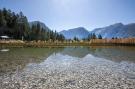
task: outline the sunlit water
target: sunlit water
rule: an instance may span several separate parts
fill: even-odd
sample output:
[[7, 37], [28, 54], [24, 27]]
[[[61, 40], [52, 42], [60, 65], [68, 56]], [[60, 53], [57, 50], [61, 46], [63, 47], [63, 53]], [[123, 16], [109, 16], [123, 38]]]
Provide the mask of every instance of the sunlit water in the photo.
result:
[[9, 51], [1, 51], [0, 54], [0, 89], [19, 89], [17, 88], [24, 89], [99, 89], [111, 89], [135, 89], [135, 47], [67, 47], [65, 48], [10, 48]]

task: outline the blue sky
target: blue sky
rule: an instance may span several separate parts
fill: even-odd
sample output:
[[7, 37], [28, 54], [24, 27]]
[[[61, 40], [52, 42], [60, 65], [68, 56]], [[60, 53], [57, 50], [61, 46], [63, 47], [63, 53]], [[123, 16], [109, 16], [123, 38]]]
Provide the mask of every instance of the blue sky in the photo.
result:
[[44, 22], [47, 26], [54, 30], [60, 31], [62, 30], [66, 30], [72, 28], [80, 27], [84, 27], [89, 30], [94, 30], [92, 29], [97, 28], [107, 26], [112, 24], [121, 22], [125, 24], [132, 23], [134, 23], [135, 21], [135, 0], [0, 0], [0, 8], [4, 8], [5, 7], [12, 10], [12, 11], [19, 12], [21, 11], [27, 16], [29, 21], [40, 21]]

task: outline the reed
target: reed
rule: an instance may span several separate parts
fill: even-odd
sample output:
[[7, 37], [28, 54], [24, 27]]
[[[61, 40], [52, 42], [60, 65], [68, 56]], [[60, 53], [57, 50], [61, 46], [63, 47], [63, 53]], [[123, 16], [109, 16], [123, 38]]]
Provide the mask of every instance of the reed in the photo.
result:
[[135, 45], [135, 38], [123, 38], [121, 39], [92, 39], [90, 42], [91, 45], [124, 45], [122, 46], [126, 45], [129, 46], [127, 45], [131, 46], [129, 45]]
[[73, 41], [71, 42], [67, 41], [62, 41], [64, 42], [60, 41], [51, 42], [49, 41], [28, 41], [14, 40], [10, 40], [6, 41], [0, 40], [0, 47], [57, 47], [72, 46], [135, 46], [135, 38], [126, 38], [124, 39], [92, 39], [89, 41]]

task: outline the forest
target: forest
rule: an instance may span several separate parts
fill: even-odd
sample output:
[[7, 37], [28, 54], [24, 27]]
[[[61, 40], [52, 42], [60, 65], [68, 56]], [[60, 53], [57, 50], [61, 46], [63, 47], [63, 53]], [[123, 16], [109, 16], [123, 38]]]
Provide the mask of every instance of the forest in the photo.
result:
[[13, 12], [9, 9], [3, 8], [4, 9], [0, 9], [0, 36], [8, 36], [13, 39], [20, 40], [23, 38], [23, 39], [28, 41], [35, 40], [45, 40], [47, 41], [51, 39], [53, 41], [55, 40], [62, 41], [66, 38], [61, 34], [60, 34], [57, 32], [49, 29], [45, 29], [40, 26], [40, 24], [32, 25], [32, 27], [30, 27], [29, 23], [27, 18], [22, 12], [18, 13]]

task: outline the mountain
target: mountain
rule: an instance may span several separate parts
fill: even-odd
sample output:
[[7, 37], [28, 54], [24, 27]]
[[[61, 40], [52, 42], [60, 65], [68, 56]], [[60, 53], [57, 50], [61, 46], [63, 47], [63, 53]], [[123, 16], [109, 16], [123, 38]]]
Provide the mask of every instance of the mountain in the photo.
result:
[[122, 29], [115, 35], [118, 37], [123, 38], [127, 38], [131, 37], [129, 38], [135, 37], [135, 23], [131, 23], [131, 24], [124, 25]]
[[111, 38], [115, 37], [122, 38], [135, 37], [135, 23], [125, 25], [121, 23], [117, 23], [106, 27], [94, 29], [94, 30], [89, 33], [95, 33], [97, 35], [101, 34], [103, 38]]
[[76, 28], [67, 30], [64, 30], [60, 32], [59, 33], [64, 35], [66, 39], [74, 39], [72, 38], [76, 37], [80, 39], [87, 38], [89, 34], [89, 31], [82, 27], [80, 27]]
[[[91, 31], [90, 32], [83, 27], [80, 27], [67, 30], [64, 30], [60, 32], [59, 33], [64, 35], [66, 39], [74, 39], [72, 38], [76, 37], [80, 39], [87, 38], [90, 33], [95, 33], [96, 35], [100, 35], [99, 34], [104, 38], [111, 38], [115, 37], [120, 38], [124, 38], [135, 37], [135, 23], [132, 23], [125, 25], [121, 23], [115, 23], [115, 24], [100, 28], [97, 28]], [[50, 29], [43, 23], [39, 21], [32, 21], [34, 22], [29, 22], [30, 27], [32, 27], [32, 25], [37, 25], [39, 23], [41, 28], [43, 28], [49, 31]]]
[[40, 24], [40, 27], [48, 31], [49, 30], [50, 30], [43, 22], [37, 21], [32, 21], [34, 22], [29, 22], [30, 27], [31, 29], [33, 24], [34, 25]]

